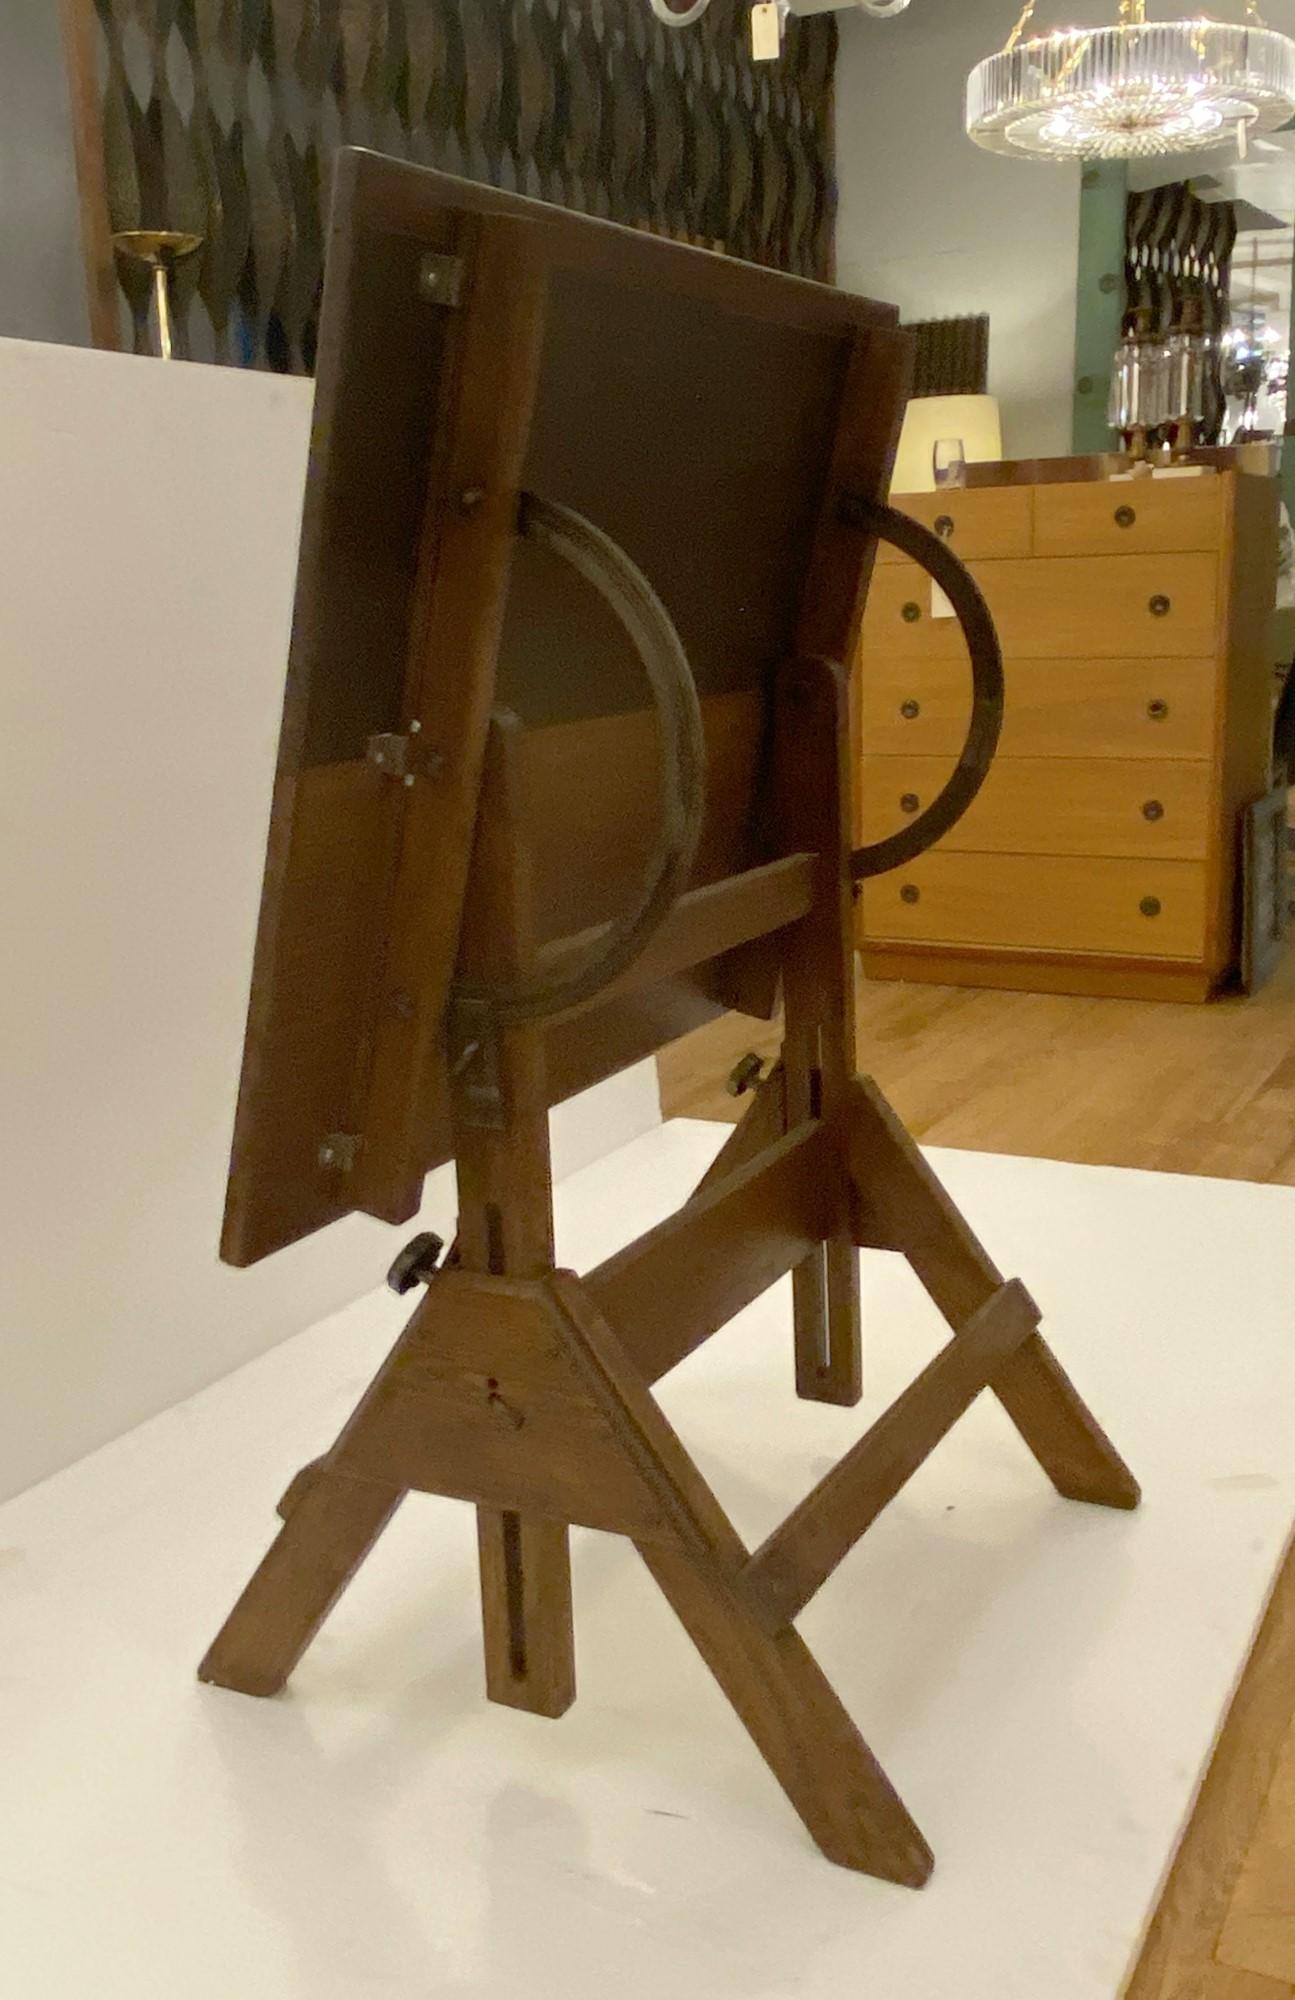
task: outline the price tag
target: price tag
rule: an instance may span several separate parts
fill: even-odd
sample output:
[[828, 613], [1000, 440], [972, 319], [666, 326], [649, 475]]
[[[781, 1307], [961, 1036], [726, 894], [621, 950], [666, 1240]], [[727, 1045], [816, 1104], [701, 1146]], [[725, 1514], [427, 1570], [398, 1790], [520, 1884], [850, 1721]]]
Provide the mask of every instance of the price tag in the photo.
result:
[[930, 614], [932, 618], [951, 618], [956, 616], [954, 606], [938, 584], [932, 581], [931, 588]]
[[781, 52], [782, 26], [781, 10], [777, 0], [759, 0], [750, 10], [752, 59], [759, 61], [777, 59]]

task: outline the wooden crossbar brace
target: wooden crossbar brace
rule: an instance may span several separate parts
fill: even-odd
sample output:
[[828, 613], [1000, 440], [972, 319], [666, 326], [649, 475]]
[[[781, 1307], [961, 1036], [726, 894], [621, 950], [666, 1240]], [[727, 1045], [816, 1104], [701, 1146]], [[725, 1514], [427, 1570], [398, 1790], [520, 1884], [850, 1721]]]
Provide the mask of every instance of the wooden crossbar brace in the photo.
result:
[[702, 1192], [669, 1218], [585, 1277], [584, 1288], [613, 1326], [647, 1383], [653, 1383], [811, 1253], [831, 1231], [846, 1205], [846, 1190], [835, 1151], [835, 1137], [820, 1120], [802, 1124]]
[[[592, 998], [548, 1017], [551, 1026], [581, 1013], [781, 929], [804, 918], [814, 904], [815, 856], [797, 853], [682, 894], [638, 959]], [[606, 925], [554, 942], [536, 955], [539, 969], [546, 977], [559, 978], [567, 962], [583, 958], [611, 927]]]
[[741, 1578], [758, 1620], [772, 1632], [794, 1619], [980, 1393], [991, 1384], [998, 1369], [1038, 1329], [1039, 1311], [1018, 1279], [1000, 1287], [846, 1455], [829, 1471], [753, 1555]]

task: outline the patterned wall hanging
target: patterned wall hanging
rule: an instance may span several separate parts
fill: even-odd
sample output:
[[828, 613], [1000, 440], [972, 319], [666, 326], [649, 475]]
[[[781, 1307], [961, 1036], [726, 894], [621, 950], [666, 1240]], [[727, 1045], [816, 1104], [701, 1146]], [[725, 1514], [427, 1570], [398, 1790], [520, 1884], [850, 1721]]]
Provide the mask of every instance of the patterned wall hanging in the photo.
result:
[[162, 230], [200, 235], [202, 246], [174, 272], [178, 347], [197, 356], [302, 373], [312, 368], [331, 160], [338, 143], [353, 143], [818, 278], [832, 275], [832, 88], [837, 33], [830, 17], [790, 22], [780, 62], [752, 62], [743, 0], [718, 0], [693, 28], [673, 31], [656, 21], [644, 0], [64, 0], [94, 338], [118, 345], [124, 305], [136, 347], [148, 346], [149, 270], [111, 247], [119, 231]]
[[1213, 339], [1207, 365], [1204, 420], [1199, 433], [1201, 443], [1218, 442], [1227, 404], [1219, 380], [1218, 340], [1229, 324], [1230, 263], [1236, 235], [1235, 209], [1231, 202], [1205, 203], [1183, 182], [1128, 196], [1125, 229], [1125, 291], [1126, 325], [1142, 308], [1150, 312], [1149, 330], [1161, 339], [1184, 324], [1187, 317], [1199, 315], [1199, 330]]
[[986, 393], [988, 372], [989, 314], [956, 317], [910, 323], [908, 330], [915, 335], [914, 373], [911, 394], [915, 398], [949, 395], [977, 395]]

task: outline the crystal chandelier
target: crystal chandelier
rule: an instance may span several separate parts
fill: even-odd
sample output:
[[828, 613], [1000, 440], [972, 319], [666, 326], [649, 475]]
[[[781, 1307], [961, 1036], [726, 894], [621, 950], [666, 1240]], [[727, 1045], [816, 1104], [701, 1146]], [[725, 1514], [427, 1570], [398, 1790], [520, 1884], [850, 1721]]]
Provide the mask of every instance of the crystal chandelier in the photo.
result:
[[1120, 0], [1118, 25], [1027, 36], [1037, 0], [1028, 0], [1004, 49], [975, 66], [967, 82], [966, 130], [976, 144], [1000, 154], [1087, 160], [1135, 158], [1220, 146], [1284, 124], [1295, 112], [1295, 41], [1263, 25], [1256, 0], [1246, 0], [1245, 24], [1229, 25], [1201, 18], [1160, 23], [1145, 20], [1146, 0]]

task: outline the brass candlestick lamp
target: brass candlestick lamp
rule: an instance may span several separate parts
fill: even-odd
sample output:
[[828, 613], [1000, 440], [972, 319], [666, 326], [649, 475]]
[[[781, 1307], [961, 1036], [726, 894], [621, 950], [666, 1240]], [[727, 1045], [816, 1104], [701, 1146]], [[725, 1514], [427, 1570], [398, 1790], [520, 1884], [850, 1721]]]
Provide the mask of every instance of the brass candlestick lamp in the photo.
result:
[[172, 303], [172, 281], [179, 266], [197, 253], [205, 239], [198, 233], [164, 230], [129, 230], [114, 234], [112, 241], [115, 252], [128, 262], [144, 268], [150, 273], [157, 322], [160, 357], [168, 360], [176, 358], [176, 339]]

